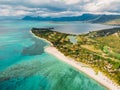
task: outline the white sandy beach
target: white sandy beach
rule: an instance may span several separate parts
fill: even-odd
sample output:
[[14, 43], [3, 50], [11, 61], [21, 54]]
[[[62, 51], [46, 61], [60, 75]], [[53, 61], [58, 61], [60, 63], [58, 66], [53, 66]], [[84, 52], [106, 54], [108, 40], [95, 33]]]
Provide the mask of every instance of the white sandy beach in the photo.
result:
[[85, 64], [77, 62], [74, 60], [70, 58], [68, 58], [65, 56], [54, 47], [52, 46], [47, 47], [45, 48], [45, 52], [49, 53], [55, 56], [61, 60], [62, 61], [63, 61], [68, 64], [72, 66], [80, 71], [84, 72], [86, 74], [95, 80], [100, 83], [104, 86], [108, 88], [110, 90], [120, 90], [120, 86], [118, 86], [115, 84], [109, 79], [104, 75], [101, 73], [99, 72], [97, 75], [95, 72], [92, 68], [88, 67], [84, 67], [85, 65]]

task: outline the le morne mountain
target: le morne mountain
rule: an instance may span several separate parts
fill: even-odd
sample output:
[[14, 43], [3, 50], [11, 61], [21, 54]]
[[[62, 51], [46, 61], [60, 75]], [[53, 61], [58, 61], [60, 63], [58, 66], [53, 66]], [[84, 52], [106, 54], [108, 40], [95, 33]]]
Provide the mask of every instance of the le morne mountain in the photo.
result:
[[68, 17], [70, 16], [66, 17], [45, 17], [35, 16], [37, 17], [31, 16], [26, 16], [23, 18], [21, 19], [24, 20], [31, 20], [46, 21], [81, 21], [93, 23], [101, 23], [115, 25], [120, 25], [120, 15], [108, 15], [102, 14], [104, 15], [96, 14], [84, 14], [80, 16], [72, 16]]

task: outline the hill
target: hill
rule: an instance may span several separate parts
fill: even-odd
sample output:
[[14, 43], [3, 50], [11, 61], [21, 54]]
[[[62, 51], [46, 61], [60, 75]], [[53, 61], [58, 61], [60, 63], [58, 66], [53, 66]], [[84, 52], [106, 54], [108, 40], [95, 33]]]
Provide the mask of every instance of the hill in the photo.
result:
[[103, 15], [101, 16], [95, 20], [91, 21], [94, 23], [103, 23], [114, 20], [119, 19], [120, 19], [120, 15]]

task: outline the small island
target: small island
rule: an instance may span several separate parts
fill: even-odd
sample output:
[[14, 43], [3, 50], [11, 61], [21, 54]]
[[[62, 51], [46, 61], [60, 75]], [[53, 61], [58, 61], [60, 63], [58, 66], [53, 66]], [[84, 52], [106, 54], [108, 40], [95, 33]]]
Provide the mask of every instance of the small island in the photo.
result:
[[77, 35], [64, 33], [53, 31], [54, 28], [32, 28], [31, 32], [36, 36], [41, 38], [45, 39], [51, 43], [51, 46], [45, 48], [45, 51], [54, 55], [60, 59], [76, 68], [81, 71], [85, 73], [91, 77], [111, 90], [119, 90], [120, 88], [120, 47], [120, 28], [105, 29], [105, 30], [94, 31], [84, 34]]

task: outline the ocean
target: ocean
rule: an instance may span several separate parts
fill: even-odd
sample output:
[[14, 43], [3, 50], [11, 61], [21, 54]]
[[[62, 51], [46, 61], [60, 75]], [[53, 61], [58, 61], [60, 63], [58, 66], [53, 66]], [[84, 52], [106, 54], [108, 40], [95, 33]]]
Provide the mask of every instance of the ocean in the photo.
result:
[[52, 27], [56, 28], [54, 30], [66, 33], [72, 33], [77, 34], [84, 33], [88, 32], [92, 30], [98, 30], [106, 28], [110, 28], [114, 26], [110, 26], [98, 24], [94, 24], [77, 22], [45, 22], [33, 21], [13, 20], [8, 20], [4, 21], [0, 21], [0, 90], [106, 90], [106, 88], [85, 74], [81, 72], [80, 72], [71, 66], [61, 61], [57, 58], [45, 52], [44, 53], [44, 48], [50, 44], [42, 40], [34, 37], [30, 32], [31, 28], [34, 27]]

